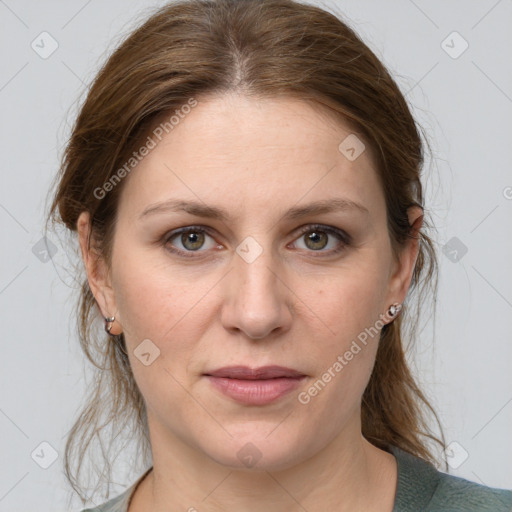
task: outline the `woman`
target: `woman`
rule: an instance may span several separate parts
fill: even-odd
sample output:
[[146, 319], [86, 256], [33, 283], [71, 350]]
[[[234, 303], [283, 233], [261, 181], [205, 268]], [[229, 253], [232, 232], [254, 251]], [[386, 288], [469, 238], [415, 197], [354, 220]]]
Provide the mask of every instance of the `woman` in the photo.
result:
[[[302, 511], [511, 510], [512, 492], [487, 487], [437, 471], [430, 440], [444, 450], [445, 442], [432, 433], [424, 411], [438, 419], [408, 370], [403, 350], [403, 321], [418, 320], [410, 303], [413, 290], [419, 299], [435, 278], [436, 255], [428, 235], [420, 176], [423, 160], [423, 144], [406, 102], [381, 62], [346, 24], [321, 9], [289, 0], [186, 0], [163, 7], [128, 38], [109, 59], [95, 81], [82, 108], [67, 147], [51, 214], [77, 234], [87, 275], [81, 295], [81, 344], [90, 360], [102, 370], [89, 403], [71, 433], [66, 449], [66, 470], [72, 486], [80, 493], [80, 483], [70, 470], [74, 448], [82, 457], [92, 437], [101, 432], [100, 417], [107, 410], [107, 424], [133, 420], [145, 448], [151, 448], [151, 466], [128, 490], [95, 510], [126, 512], [184, 510]], [[100, 313], [108, 338], [94, 338], [93, 325]]]

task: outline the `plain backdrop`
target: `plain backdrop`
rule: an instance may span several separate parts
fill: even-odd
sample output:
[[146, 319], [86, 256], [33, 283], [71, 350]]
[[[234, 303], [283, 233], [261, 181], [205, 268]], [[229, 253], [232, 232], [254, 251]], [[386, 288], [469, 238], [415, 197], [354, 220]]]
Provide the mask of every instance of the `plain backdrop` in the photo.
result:
[[[487, 0], [476, 1], [348, 0], [322, 4], [342, 14], [391, 70], [418, 120], [428, 133], [434, 155], [425, 165], [426, 204], [438, 232], [436, 240], [440, 262], [440, 281], [437, 320], [426, 319], [414, 355], [414, 372], [439, 413], [452, 451], [446, 455], [451, 464], [450, 473], [494, 487], [512, 488], [512, 387], [511, 383], [512, 339], [512, 146], [511, 142], [512, 90], [512, 2]], [[0, 62], [1, 154], [0, 220], [2, 247], [0, 253], [1, 368], [0, 375], [0, 510], [13, 512], [66, 510], [70, 491], [63, 474], [64, 442], [83, 398], [88, 367], [80, 351], [75, 331], [73, 279], [62, 270], [74, 252], [49, 236], [57, 251], [50, 257], [41, 250], [46, 197], [78, 106], [100, 65], [130, 28], [163, 2], [127, 0], [52, 1], [0, 0]], [[117, 493], [133, 482], [144, 468], [128, 465], [117, 468]], [[73, 511], [82, 508], [75, 501]]]

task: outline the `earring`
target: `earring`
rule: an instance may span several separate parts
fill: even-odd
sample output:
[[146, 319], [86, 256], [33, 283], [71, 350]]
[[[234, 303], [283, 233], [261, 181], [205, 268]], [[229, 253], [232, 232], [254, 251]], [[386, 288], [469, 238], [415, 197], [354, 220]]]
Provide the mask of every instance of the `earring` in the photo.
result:
[[394, 303], [389, 307], [388, 312], [387, 312], [389, 316], [394, 317], [400, 312], [402, 308], [402, 304], [398, 303]]
[[116, 336], [110, 333], [114, 320], [115, 322], [115, 317], [113, 316], [111, 317], [106, 317], [104, 318], [105, 322], [105, 331], [111, 336]]

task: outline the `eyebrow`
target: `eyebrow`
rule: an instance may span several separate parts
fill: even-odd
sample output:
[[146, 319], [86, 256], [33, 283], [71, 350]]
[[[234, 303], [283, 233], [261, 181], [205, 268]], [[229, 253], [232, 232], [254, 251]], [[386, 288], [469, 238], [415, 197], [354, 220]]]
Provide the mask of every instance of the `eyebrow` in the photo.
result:
[[[178, 212], [183, 211], [192, 215], [206, 218], [217, 219], [223, 222], [230, 222], [230, 215], [224, 210], [217, 207], [207, 205], [201, 202], [171, 199], [162, 202], [156, 203], [147, 207], [138, 218], [141, 219], [154, 214], [172, 212]], [[316, 215], [340, 211], [353, 211], [362, 213], [368, 215], [370, 211], [362, 205], [349, 199], [341, 198], [333, 198], [335, 199], [322, 200], [303, 206], [292, 207], [281, 217], [287, 220], [292, 220], [304, 217], [310, 215]]]

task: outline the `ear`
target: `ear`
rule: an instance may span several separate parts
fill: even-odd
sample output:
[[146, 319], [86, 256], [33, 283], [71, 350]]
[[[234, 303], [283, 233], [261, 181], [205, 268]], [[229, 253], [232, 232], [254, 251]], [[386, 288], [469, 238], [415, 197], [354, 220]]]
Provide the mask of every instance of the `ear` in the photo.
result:
[[91, 231], [90, 218], [89, 212], [84, 211], [80, 215], [77, 221], [77, 229], [83, 262], [86, 270], [89, 286], [103, 317], [115, 316], [116, 319], [111, 328], [111, 334], [121, 334], [122, 330], [120, 327], [114, 291], [112, 287], [110, 273], [107, 264], [104, 259]]
[[410, 236], [407, 240], [404, 247], [399, 251], [398, 259], [395, 263], [393, 272], [390, 277], [388, 298], [389, 304], [397, 302], [403, 303], [405, 299], [411, 283], [419, 249], [419, 235], [423, 222], [423, 210], [418, 206], [409, 207], [408, 214], [409, 223], [411, 227]]

